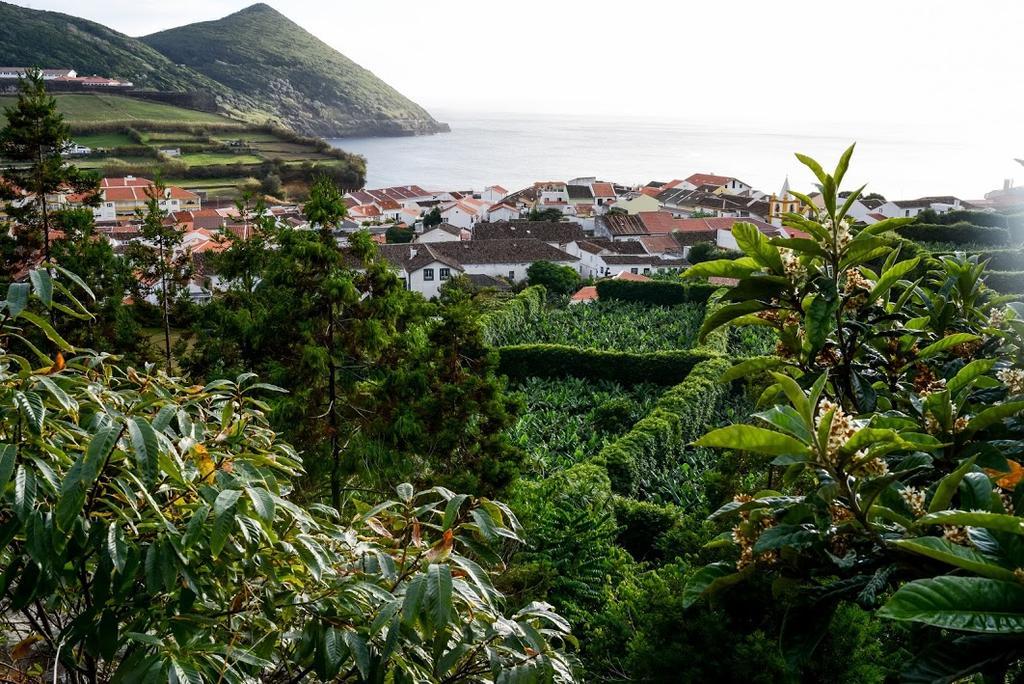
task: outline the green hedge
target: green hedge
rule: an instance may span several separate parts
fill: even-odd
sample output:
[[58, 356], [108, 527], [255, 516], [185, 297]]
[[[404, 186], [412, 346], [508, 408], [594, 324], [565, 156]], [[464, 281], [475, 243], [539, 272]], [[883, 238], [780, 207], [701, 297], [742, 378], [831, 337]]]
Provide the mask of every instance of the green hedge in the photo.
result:
[[603, 449], [597, 458], [606, 465], [614, 492], [638, 498], [644, 473], [662, 472], [672, 464], [681, 463], [689, 449], [688, 444], [702, 435], [718, 415], [722, 403], [730, 391], [729, 385], [721, 383], [721, 377], [733, 364], [727, 357], [714, 357], [697, 364], [685, 380], [662, 395], [652, 412], [640, 421], [625, 435]]
[[988, 286], [999, 292], [1007, 294], [1019, 294], [1024, 293], [1024, 271], [986, 271], [983, 277]]
[[504, 338], [509, 330], [514, 330], [525, 325], [526, 321], [541, 316], [546, 300], [546, 289], [538, 284], [525, 289], [499, 308], [481, 316], [480, 321], [487, 344], [494, 344], [494, 340]]
[[964, 222], [946, 225], [914, 223], [897, 228], [897, 232], [904, 237], [924, 242], [931, 242], [961, 244], [972, 244], [998, 246], [1007, 245], [1010, 241], [1010, 235], [1008, 229], [988, 226], [980, 226]]
[[649, 281], [601, 280], [596, 285], [599, 298], [603, 300], [615, 300], [653, 305], [670, 306], [690, 302], [704, 303], [720, 286], [700, 283], [688, 284], [678, 282], [653, 280]]
[[[616, 493], [637, 498], [643, 496], [642, 485], [645, 473], [664, 472], [668, 468], [687, 461], [686, 457], [692, 450], [688, 445], [703, 434], [715, 420], [731, 389], [729, 385], [721, 382], [721, 377], [734, 363], [722, 354], [728, 350], [729, 326], [723, 326], [708, 335], [703, 345], [689, 352], [695, 355], [705, 355], [705, 359], [696, 364], [681, 382], [661, 396], [651, 413], [634, 425], [630, 431], [603, 449], [597, 457], [607, 468], [613, 489]], [[720, 308], [725, 289], [721, 288], [708, 299], [706, 316]]]
[[920, 223], [948, 225], [963, 223], [967, 223], [979, 226], [1005, 228], [1011, 231], [1024, 229], [1024, 214], [1010, 215], [1000, 213], [971, 210], [955, 210], [940, 214], [926, 210], [919, 215]]
[[514, 381], [532, 377], [555, 378], [568, 376], [596, 380], [608, 380], [628, 385], [641, 383], [674, 384], [682, 382], [696, 365], [717, 355], [709, 350], [680, 350], [651, 353], [636, 353], [586, 349], [554, 344], [526, 344], [501, 347], [498, 350], [500, 358], [500, 371]]

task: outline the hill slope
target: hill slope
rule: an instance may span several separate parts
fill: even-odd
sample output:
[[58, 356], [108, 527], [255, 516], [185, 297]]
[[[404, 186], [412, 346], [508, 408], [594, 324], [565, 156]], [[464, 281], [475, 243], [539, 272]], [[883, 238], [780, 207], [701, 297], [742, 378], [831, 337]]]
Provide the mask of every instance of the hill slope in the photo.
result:
[[182, 91], [204, 88], [223, 96], [223, 87], [193, 70], [179, 66], [142, 42], [97, 23], [61, 13], [35, 10], [0, 2], [0, 60], [7, 66], [39, 66], [45, 68], [72, 68], [84, 75], [96, 74], [130, 80], [141, 88]]
[[130, 80], [140, 89], [213, 95], [222, 112], [254, 123], [276, 122], [304, 134], [328, 137], [359, 135], [410, 135], [448, 130], [420, 107], [265, 4], [255, 5], [219, 20], [184, 26], [137, 39], [89, 21], [61, 13], [28, 9], [0, 1], [0, 61], [6, 66], [37, 66], [45, 68], [74, 68], [82, 74], [96, 74]]
[[177, 64], [183, 64], [253, 100], [260, 109], [275, 113], [283, 123], [300, 132], [325, 136], [435, 133], [446, 129], [421, 108], [388, 85], [267, 5], [257, 4], [218, 20], [193, 24], [145, 36], [141, 40]]

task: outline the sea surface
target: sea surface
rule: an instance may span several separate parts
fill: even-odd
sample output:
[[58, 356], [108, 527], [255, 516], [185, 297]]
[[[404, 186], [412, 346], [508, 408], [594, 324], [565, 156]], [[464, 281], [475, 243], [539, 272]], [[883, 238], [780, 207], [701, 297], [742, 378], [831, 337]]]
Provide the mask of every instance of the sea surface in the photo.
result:
[[697, 172], [734, 176], [766, 192], [778, 191], [788, 174], [794, 189], [812, 190], [813, 177], [793, 156], [794, 151], [812, 155], [830, 169], [848, 144], [857, 141], [857, 150], [845, 186], [869, 182], [869, 189], [893, 199], [952, 194], [964, 199], [980, 199], [985, 192], [1002, 186], [1003, 179], [1016, 176], [1024, 182], [1024, 170], [1013, 157], [1024, 157], [1024, 126], [1015, 131], [979, 131], [969, 127], [945, 130], [925, 124], [751, 124], [588, 116], [554, 116], [434, 111], [435, 117], [450, 124], [452, 132], [428, 136], [396, 138], [350, 138], [330, 140], [333, 145], [368, 158], [367, 187], [417, 184], [429, 189], [479, 189], [496, 183], [512, 191], [540, 180], [561, 180], [592, 176], [629, 185], [683, 178]]

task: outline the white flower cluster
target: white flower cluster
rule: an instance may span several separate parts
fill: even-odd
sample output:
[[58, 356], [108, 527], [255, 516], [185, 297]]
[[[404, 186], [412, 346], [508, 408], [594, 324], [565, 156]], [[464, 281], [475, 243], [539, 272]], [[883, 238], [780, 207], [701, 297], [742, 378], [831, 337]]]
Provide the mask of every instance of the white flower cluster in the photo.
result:
[[785, 273], [790, 278], [796, 280], [803, 278], [806, 274], [806, 267], [800, 261], [798, 256], [793, 250], [786, 248], [780, 248], [779, 251], [782, 261]]
[[916, 517], [922, 516], [926, 513], [925, 504], [925, 493], [917, 488], [911, 487], [904, 487], [899, 493], [901, 497]]
[[1013, 368], [1011, 369], [1005, 369], [1001, 370], [996, 373], [997, 378], [1007, 387], [1011, 395], [1024, 394], [1024, 370]]
[[830, 411], [834, 411], [827, 438], [826, 453], [820, 455], [823, 463], [834, 466], [839, 464], [838, 452], [857, 431], [857, 427], [852, 417], [846, 414], [842, 407], [828, 399], [823, 399], [819, 405], [816, 424], [819, 428]]
[[988, 321], [988, 327], [993, 328], [1001, 328], [1008, 319], [1012, 317], [1012, 311], [1007, 307], [1003, 306], [994, 308], [990, 311]]
[[830, 216], [824, 216], [820, 224], [830, 233], [834, 234], [837, 247], [841, 250], [848, 246], [852, 239], [852, 235], [850, 231], [852, 223], [848, 217], [844, 217], [836, 226], [833, 222]]

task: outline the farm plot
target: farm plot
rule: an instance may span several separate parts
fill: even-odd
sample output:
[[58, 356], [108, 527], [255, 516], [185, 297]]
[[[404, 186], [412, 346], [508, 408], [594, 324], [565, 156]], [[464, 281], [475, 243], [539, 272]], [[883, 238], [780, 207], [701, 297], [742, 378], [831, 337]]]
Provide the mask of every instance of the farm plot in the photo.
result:
[[693, 346], [704, 312], [704, 304], [684, 304], [671, 307], [662, 307], [612, 301], [547, 310], [541, 317], [527, 322], [522, 328], [508, 333], [506, 339], [498, 340], [498, 345], [538, 343], [561, 344], [575, 347], [643, 353], [689, 348]]
[[526, 453], [526, 469], [533, 477], [544, 477], [595, 455], [607, 444], [628, 431], [634, 423], [649, 412], [664, 388], [652, 385], [638, 385], [627, 387], [614, 383], [571, 378], [557, 379], [531, 378], [512, 388], [522, 393], [527, 409], [508, 433], [512, 441]]

